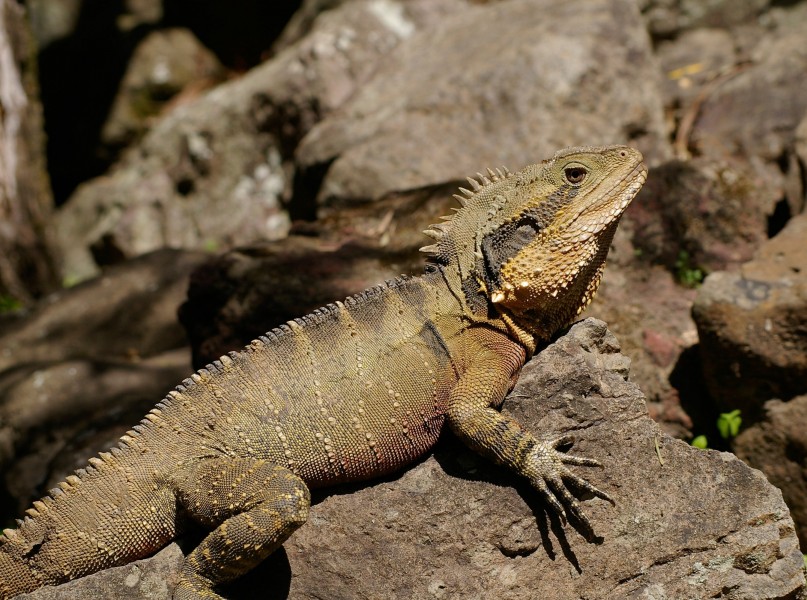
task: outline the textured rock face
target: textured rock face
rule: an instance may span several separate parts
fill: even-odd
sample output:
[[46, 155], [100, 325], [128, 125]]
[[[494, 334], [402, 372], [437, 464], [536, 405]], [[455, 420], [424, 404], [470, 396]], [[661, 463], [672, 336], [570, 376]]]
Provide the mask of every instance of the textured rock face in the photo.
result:
[[201, 93], [205, 88], [221, 82], [225, 71], [212, 52], [203, 46], [190, 31], [178, 27], [154, 32], [144, 38], [133, 52], [106, 121], [101, 131], [101, 140], [110, 152], [128, 145], [141, 135], [166, 107], [169, 102], [178, 103], [182, 101], [175, 95], [183, 93], [187, 96]]
[[[530, 429], [548, 438], [572, 431], [577, 441], [571, 451], [603, 461], [604, 470], [574, 468], [615, 497], [615, 507], [598, 499], [585, 499], [582, 504], [600, 538], [589, 544], [573, 526], [562, 526], [528, 487], [467, 450], [449, 436], [438, 445], [433, 455], [399, 476], [365, 486], [326, 492], [312, 509], [309, 521], [256, 573], [226, 592], [231, 598], [272, 597], [298, 600], [320, 598], [500, 598], [508, 600], [542, 598], [591, 598], [614, 599], [653, 597], [684, 598], [795, 598], [804, 588], [802, 559], [792, 522], [780, 494], [764, 477], [729, 454], [698, 450], [664, 435], [646, 415], [641, 391], [626, 380], [629, 360], [619, 353], [619, 344], [600, 321], [586, 319], [529, 362], [504, 407]], [[73, 582], [55, 590], [41, 590], [24, 598], [89, 598], [102, 589], [106, 598], [168, 598], [168, 590], [140, 584], [156, 568], [169, 583], [179, 564], [174, 545], [152, 559]]]
[[732, 449], [739, 457], [750, 465], [763, 471], [773, 485], [781, 489], [797, 527], [797, 532], [803, 546], [807, 546], [807, 477], [804, 466], [807, 461], [807, 433], [804, 428], [807, 421], [807, 396], [799, 396], [787, 402], [772, 400], [764, 405], [764, 418], [741, 433], [732, 443]]
[[757, 415], [763, 402], [772, 398], [788, 399], [807, 390], [807, 271], [804, 267], [807, 263], [807, 215], [799, 215], [791, 220], [782, 232], [760, 247], [754, 259], [743, 265], [738, 273], [718, 272], [709, 276], [700, 290], [693, 308], [693, 315], [699, 329], [704, 374], [711, 394], [724, 408], [739, 408], [749, 415]]
[[190, 360], [184, 332], [176, 320], [176, 309], [184, 297], [190, 271], [204, 260], [204, 254], [164, 250], [145, 256], [109, 271], [103, 277], [53, 295], [24, 318], [5, 322], [0, 330], [0, 468], [3, 489], [2, 510], [6, 515], [18, 514], [71, 471], [83, 465], [92, 453], [111, 446], [128, 427], [139, 420], [168, 389], [190, 373]]
[[[58, 214], [59, 240], [67, 279], [80, 281], [98, 273], [100, 267], [162, 247], [197, 249], [223, 249], [261, 239], [274, 239], [285, 236], [289, 223], [284, 203], [291, 193], [294, 168], [291, 161], [299, 139], [324, 115], [336, 109], [372, 74], [378, 62], [417, 28], [446, 12], [466, 5], [462, 2], [420, 0], [407, 4], [411, 16], [396, 2], [353, 2], [321, 16], [306, 36], [283, 50], [274, 59], [217, 88], [196, 101], [178, 107], [153, 127], [134, 150], [126, 154], [110, 173], [82, 185]], [[290, 207], [294, 217], [311, 217], [305, 206]]]
[[[316, 126], [302, 142], [297, 154], [302, 169], [329, 166], [317, 197], [328, 204], [380, 198], [388, 193], [463, 178], [481, 168], [503, 164], [515, 169], [552, 154], [558, 147], [631, 141], [653, 161], [667, 153], [655, 65], [647, 34], [632, 0], [608, 0], [563, 2], [514, 0], [471, 7], [407, 38], [340, 111]], [[585, 28], [582, 34], [577, 16], [584, 13]]]

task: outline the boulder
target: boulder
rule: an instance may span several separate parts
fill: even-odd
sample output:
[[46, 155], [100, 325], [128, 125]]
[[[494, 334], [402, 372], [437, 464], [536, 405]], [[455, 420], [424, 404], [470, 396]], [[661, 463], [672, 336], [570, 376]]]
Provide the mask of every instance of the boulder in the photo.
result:
[[[371, 75], [379, 60], [430, 18], [430, 12], [422, 7], [418, 19], [408, 19], [407, 12], [434, 0], [420, 0], [403, 5], [391, 2], [351, 2], [320, 15], [307, 35], [242, 77], [226, 83], [191, 102], [179, 105], [163, 117], [110, 172], [81, 186], [58, 213], [59, 246], [63, 256], [65, 275], [72, 282], [98, 274], [99, 267], [163, 247], [222, 250], [259, 240], [285, 237], [290, 223], [283, 204], [290, 199], [294, 171], [290, 161], [299, 140], [322, 116], [336, 109]], [[303, 201], [290, 207], [293, 218], [313, 217]]]
[[764, 418], [741, 432], [732, 442], [732, 448], [737, 456], [751, 466], [764, 472], [769, 481], [782, 491], [783, 497], [791, 512], [799, 539], [807, 548], [807, 470], [807, 436], [804, 425], [807, 421], [807, 395], [803, 395], [786, 402], [774, 399], [764, 404]]
[[48, 296], [24, 317], [4, 322], [0, 339], [0, 462], [2, 511], [17, 514], [71, 471], [83, 465], [90, 454], [108, 447], [191, 370], [185, 334], [176, 317], [177, 307], [185, 296], [190, 272], [205, 259], [204, 254], [162, 250], [111, 269], [101, 277]]
[[[804, 84], [801, 74], [807, 69], [807, 48], [802, 41], [807, 19], [807, 5], [802, 4], [785, 11], [774, 12], [767, 31], [758, 29], [754, 31], [753, 45], [748, 49], [748, 59], [708, 94], [699, 110], [692, 132], [690, 144], [695, 153], [717, 158], [745, 160], [750, 167], [763, 173], [767, 170], [771, 172], [771, 185], [779, 188], [779, 195], [783, 197], [783, 179], [778, 161], [785, 161], [792, 149], [795, 129], [807, 111], [807, 95], [803, 94]], [[776, 172], [781, 180], [776, 183]], [[731, 3], [738, 6], [744, 3]]]
[[[545, 440], [573, 431], [576, 439], [572, 453], [601, 460], [604, 470], [574, 466], [574, 470], [614, 497], [615, 504], [584, 496], [581, 506], [594, 524], [596, 536], [587, 542], [578, 523], [562, 524], [528, 485], [470, 452], [448, 434], [438, 445], [433, 454], [404, 473], [379, 482], [319, 493], [306, 524], [254, 573], [222, 591], [230, 598], [287, 598], [297, 600], [320, 598], [500, 598], [506, 600], [542, 598], [736, 598], [751, 599], [795, 598], [804, 591], [803, 561], [792, 522], [780, 493], [763, 476], [730, 454], [699, 450], [664, 435], [647, 416], [640, 390], [627, 380], [629, 363], [603, 322], [590, 319], [577, 324], [537, 356], [526, 367], [503, 408]], [[20, 599], [95, 598], [101, 592], [107, 599], [168, 598], [180, 561], [174, 544], [151, 559], [102, 572], [54, 589], [45, 588]], [[161, 572], [156, 586], [152, 573]]]
[[107, 152], [114, 156], [121, 149], [139, 138], [169, 105], [197, 95], [224, 79], [224, 69], [212, 52], [205, 48], [189, 30], [181, 28], [170, 28], [152, 32], [141, 41], [133, 52], [106, 121], [101, 131], [101, 141]]
[[548, 156], [561, 147], [629, 142], [639, 147], [653, 162], [668, 155], [657, 68], [648, 37], [634, 0], [576, 0], [559, 4], [550, 0], [516, 0], [473, 5], [407, 37], [342, 108], [310, 130], [297, 151], [297, 162], [306, 178], [315, 180], [314, 191], [321, 204], [336, 205], [378, 199], [387, 194], [460, 179], [478, 170], [503, 164], [514, 170]]
[[698, 328], [704, 377], [709, 391], [722, 410], [741, 409], [744, 418], [754, 419], [760, 415], [762, 404], [773, 397], [787, 400], [807, 392], [807, 259], [807, 213], [794, 217], [778, 235], [761, 246], [751, 261], [743, 265], [737, 273], [717, 272], [708, 276], [699, 291], [693, 307], [693, 316]]

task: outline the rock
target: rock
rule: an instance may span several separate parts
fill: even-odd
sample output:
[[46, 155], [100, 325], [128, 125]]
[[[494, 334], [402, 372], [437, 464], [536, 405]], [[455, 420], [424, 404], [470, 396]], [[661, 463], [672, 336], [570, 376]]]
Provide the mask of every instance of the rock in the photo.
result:
[[30, 305], [34, 299], [54, 289], [58, 284], [57, 269], [53, 254], [52, 224], [53, 200], [50, 189], [44, 154], [45, 141], [42, 126], [42, 110], [39, 99], [34, 43], [26, 24], [26, 8], [11, 0], [0, 0], [0, 312], [16, 306]]
[[[410, 598], [590, 598], [615, 599], [649, 597], [686, 598], [794, 598], [804, 591], [803, 563], [792, 521], [778, 491], [762, 475], [729, 454], [698, 450], [664, 435], [646, 415], [641, 392], [627, 380], [628, 362], [603, 322], [590, 319], [576, 325], [526, 366], [504, 409], [547, 440], [571, 431], [577, 439], [571, 452], [603, 461], [605, 469], [572, 468], [615, 497], [615, 506], [598, 499], [585, 498], [582, 505], [600, 537], [588, 543], [574, 525], [564, 527], [525, 483], [471, 453], [448, 435], [431, 456], [400, 475], [378, 482], [319, 495], [308, 521], [258, 573], [224, 591], [231, 598], [250, 598], [258, 594], [290, 599], [403, 597]], [[103, 588], [105, 598], [168, 598], [168, 593], [147, 595], [119, 583], [133, 566], [109, 570], [68, 585], [73, 598], [90, 598]], [[177, 568], [176, 549], [171, 547], [135, 568], [148, 570], [152, 560]], [[62, 597], [58, 588], [25, 595], [26, 600]], [[161, 577], [170, 582], [177, 572], [168, 570]]]
[[152, 558], [133, 562], [127, 565], [105, 571], [103, 577], [86, 577], [55, 587], [45, 587], [32, 593], [16, 596], [17, 600], [75, 600], [79, 599], [134, 600], [169, 600], [176, 581], [176, 577], [183, 563], [183, 555], [177, 544], [172, 544]]
[[[803, 92], [803, 78], [799, 75], [807, 69], [807, 49], [803, 42], [803, 34], [807, 21], [807, 9], [802, 6], [791, 10], [777, 21], [768, 35], [757, 36], [755, 45], [750, 52], [750, 62], [739, 69], [709, 94], [701, 108], [692, 133], [691, 145], [697, 153], [717, 158], [745, 157], [755, 169], [761, 169], [771, 165], [785, 157], [793, 143], [793, 132], [807, 111], [807, 96]], [[745, 3], [730, 3], [738, 6]]]
[[[101, 266], [165, 246], [191, 249], [212, 248], [223, 250], [260, 239], [274, 239], [285, 236], [289, 223], [281, 202], [290, 195], [292, 174], [291, 158], [299, 140], [321, 117], [342, 104], [373, 71], [379, 58], [392, 50], [407, 33], [378, 14], [378, 7], [388, 7], [386, 3], [353, 2], [318, 18], [311, 33], [244, 77], [222, 85], [192, 103], [179, 106], [163, 118], [109, 174], [84, 184], [59, 211], [58, 222], [66, 275], [72, 282], [95, 275]], [[311, 217], [310, 209], [297, 203], [291, 207], [293, 218]]]
[[643, 259], [664, 265], [680, 279], [684, 279], [683, 269], [699, 269], [705, 272], [734, 268], [751, 259], [756, 248], [766, 240], [769, 221], [781, 196], [781, 190], [772, 189], [751, 173], [738, 170], [735, 164], [704, 158], [698, 158], [688, 161], [671, 160], [653, 168], [647, 182], [625, 217], [633, 223], [633, 245], [642, 252]]
[[698, 327], [704, 376], [710, 393], [720, 407], [729, 410], [740, 408], [744, 418], [753, 419], [759, 415], [762, 404], [770, 398], [788, 399], [807, 392], [807, 259], [807, 213], [794, 217], [778, 235], [761, 246], [753, 260], [743, 265], [738, 273], [718, 272], [711, 274], [700, 289], [693, 308], [693, 316]]
[[683, 32], [673, 39], [660, 41], [656, 49], [658, 58], [664, 77], [663, 91], [665, 98], [665, 107], [680, 108], [696, 99], [706, 85], [735, 65], [737, 61], [734, 41], [730, 32], [721, 28], [701, 28]]
[[[683, 389], [673, 376], [684, 366], [680, 358], [697, 342], [697, 331], [690, 313], [696, 290], [683, 288], [675, 279], [670, 271], [647, 260], [644, 255], [637, 257], [637, 252], [631, 241], [636, 231], [635, 224], [626, 217], [621, 224], [609, 255], [607, 268], [597, 296], [584, 314], [609, 322], [614, 333], [619, 337], [623, 353], [632, 359], [631, 379], [642, 389], [647, 398], [647, 406], [650, 416], [660, 424], [666, 433], [684, 438], [691, 437], [692, 422], [689, 413], [691, 407], [684, 408], [681, 404], [690, 402], [690, 388]], [[686, 381], [694, 381], [695, 377], [687, 376]]]
[[378, 199], [387, 194], [460, 179], [487, 166], [506, 165], [515, 170], [567, 146], [631, 141], [655, 161], [669, 155], [658, 89], [658, 74], [645, 29], [633, 0], [574, 1], [558, 5], [554, 2], [517, 0], [472, 6], [406, 38], [346, 104], [311, 130], [297, 150], [297, 162], [321, 203], [335, 205]]
[[176, 318], [176, 311], [185, 294], [190, 271], [206, 258], [202, 254], [163, 250], [114, 268], [99, 278], [49, 296], [24, 317], [5, 323], [0, 338], [0, 466], [3, 501], [17, 513], [75, 468], [83, 465], [90, 454], [107, 448], [191, 370], [185, 335]]
[[639, 0], [639, 4], [651, 34], [656, 38], [665, 39], [690, 29], [706, 27], [725, 27], [735, 25], [753, 20], [771, 4], [770, 0], [748, 0], [741, 2], [729, 0], [712, 0], [705, 2], [698, 0]]
[[224, 74], [223, 68], [214, 55], [199, 42], [188, 29], [174, 28], [155, 31], [144, 38], [133, 52], [107, 119], [101, 131], [101, 141], [113, 155], [143, 134], [153, 120], [164, 110], [169, 102], [177, 102], [176, 96], [183, 92], [185, 96], [197, 95], [223, 78]]
[[732, 442], [732, 449], [738, 457], [753, 467], [762, 470], [771, 483], [781, 490], [796, 525], [798, 535], [803, 545], [807, 546], [807, 476], [804, 469], [807, 464], [807, 442], [804, 425], [807, 421], [807, 395], [803, 395], [786, 402], [771, 400], [764, 405], [764, 415], [763, 420], [750, 426], [739, 434]]

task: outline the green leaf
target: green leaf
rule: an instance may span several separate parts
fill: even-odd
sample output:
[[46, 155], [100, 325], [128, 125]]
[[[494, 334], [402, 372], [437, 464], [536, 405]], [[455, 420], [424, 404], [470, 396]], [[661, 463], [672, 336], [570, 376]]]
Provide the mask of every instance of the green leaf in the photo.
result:
[[737, 436], [741, 426], [742, 420], [739, 409], [736, 409], [730, 412], [720, 414], [717, 421], [717, 427], [722, 438], [728, 440]]
[[708, 449], [708, 441], [706, 435], [698, 435], [691, 441], [691, 445], [697, 448], [704, 449]]

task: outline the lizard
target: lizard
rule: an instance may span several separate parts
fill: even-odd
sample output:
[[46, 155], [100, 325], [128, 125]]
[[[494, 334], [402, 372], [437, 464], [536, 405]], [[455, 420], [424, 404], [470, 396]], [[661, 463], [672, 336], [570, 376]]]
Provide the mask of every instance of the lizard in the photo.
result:
[[568, 514], [589, 531], [593, 529], [572, 491], [576, 488], [613, 503], [611, 497], [572, 471], [571, 466], [601, 466], [595, 459], [567, 453], [570, 437], [542, 441], [499, 410], [526, 360], [585, 309], [598, 288], [611, 242], [620, 218], [645, 181], [647, 172], [641, 153], [627, 146], [570, 148], [515, 173], [500, 168], [468, 179], [470, 188], [461, 188], [455, 213], [425, 231], [435, 242], [421, 249], [427, 255], [424, 273], [415, 277], [402, 276], [292, 320], [194, 373], [166, 396], [108, 452], [102, 452], [28, 509], [16, 529], [5, 529], [0, 540], [0, 599], [151, 555], [195, 523], [209, 532], [186, 557], [173, 594], [176, 600], [221, 599], [215, 588], [245, 573], [278, 548], [308, 518], [311, 489], [383, 476], [401, 468], [429, 451], [446, 425], [470, 448], [526, 478], [564, 522]]

